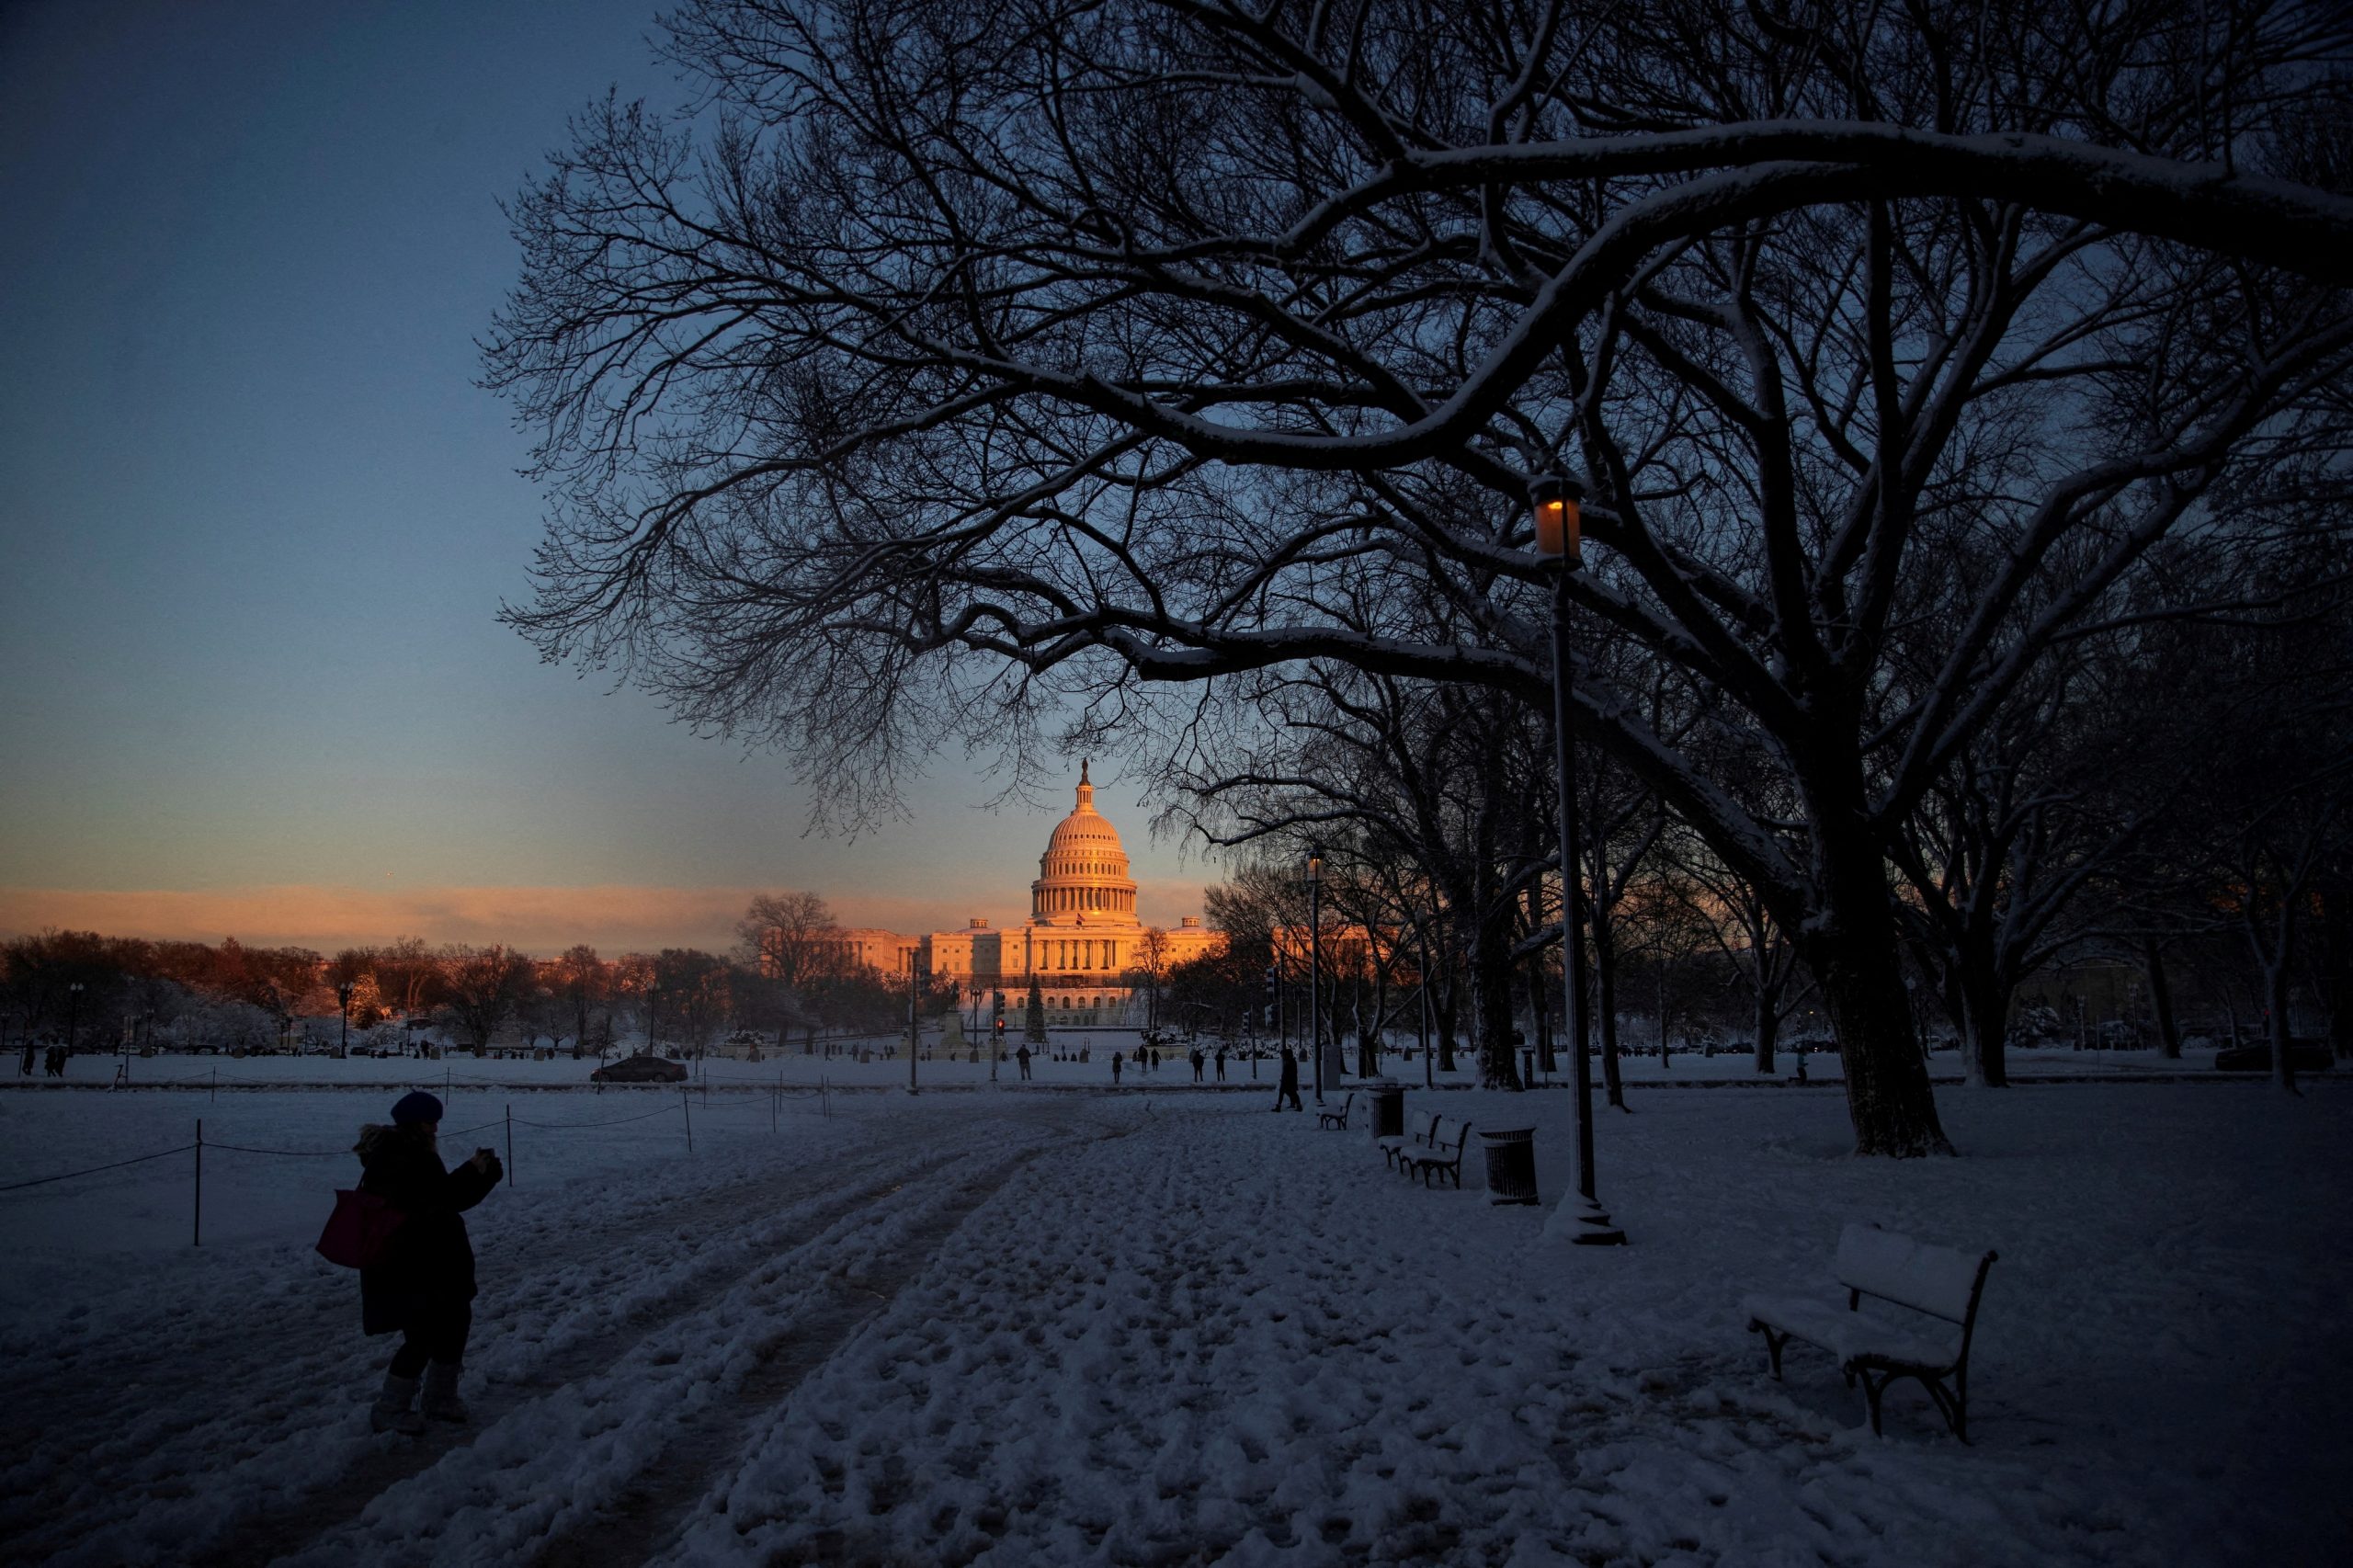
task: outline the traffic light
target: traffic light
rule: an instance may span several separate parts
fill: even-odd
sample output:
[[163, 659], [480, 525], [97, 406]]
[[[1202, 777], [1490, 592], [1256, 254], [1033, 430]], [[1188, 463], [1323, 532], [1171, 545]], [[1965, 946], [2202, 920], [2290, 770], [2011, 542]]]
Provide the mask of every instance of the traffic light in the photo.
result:
[[1001, 1040], [1005, 1032], [1006, 1025], [1005, 1018], [1001, 1015], [995, 1019], [995, 1028], [996, 1035]]
[[1279, 971], [1276, 966], [1270, 965], [1265, 972], [1265, 995], [1267, 1003], [1270, 1007], [1276, 1006], [1279, 1000]]

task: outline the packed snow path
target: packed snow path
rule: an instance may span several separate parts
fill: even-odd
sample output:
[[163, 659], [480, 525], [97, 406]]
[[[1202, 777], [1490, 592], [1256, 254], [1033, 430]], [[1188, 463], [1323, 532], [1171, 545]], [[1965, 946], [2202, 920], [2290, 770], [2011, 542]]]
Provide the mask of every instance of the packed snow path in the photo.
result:
[[[474, 1219], [484, 1286], [469, 1367], [476, 1426], [417, 1441], [367, 1433], [364, 1408], [390, 1342], [359, 1337], [352, 1281], [290, 1244], [72, 1278], [55, 1332], [12, 1323], [0, 1382], [0, 1560], [74, 1563], [1611, 1562], [2203, 1562], [2325, 1560], [2349, 1543], [2336, 1494], [2353, 1379], [2335, 1347], [2353, 1243], [2342, 1191], [2353, 1096], [2325, 1085], [2292, 1107], [2257, 1088], [2070, 1087], [1947, 1097], [1967, 1159], [1895, 1165], [1848, 1159], [1836, 1094], [1669, 1096], [1605, 1123], [1605, 1182], [1635, 1247], [1582, 1254], [1542, 1243], [1539, 1213], [1487, 1208], [1472, 1156], [1465, 1194], [1426, 1192], [1387, 1174], [1365, 1142], [1230, 1096], [1020, 1095], [881, 1100], [612, 1179], [501, 1192]], [[1875, 1219], [1939, 1242], [2000, 1247], [1972, 1373], [1972, 1449], [1952, 1443], [1909, 1389], [1890, 1396], [1888, 1440], [1872, 1440], [1827, 1359], [1791, 1352], [1788, 1383], [1774, 1385], [1735, 1306], [1745, 1288], [1814, 1288], [1845, 1220]], [[1561, 1190], [1563, 1096], [1448, 1096], [1472, 1120], [1535, 1117], [1547, 1193]]]

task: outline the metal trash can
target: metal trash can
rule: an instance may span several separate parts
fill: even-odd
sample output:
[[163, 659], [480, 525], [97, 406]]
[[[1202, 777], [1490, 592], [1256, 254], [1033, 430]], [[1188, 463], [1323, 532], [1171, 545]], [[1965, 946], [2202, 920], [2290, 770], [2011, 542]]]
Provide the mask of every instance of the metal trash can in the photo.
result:
[[1480, 1131], [1486, 1170], [1488, 1200], [1491, 1205], [1536, 1205], [1540, 1203], [1533, 1154], [1533, 1127]]
[[1402, 1085], [1388, 1079], [1368, 1080], [1364, 1086], [1371, 1107], [1370, 1137], [1376, 1141], [1383, 1137], [1404, 1137], [1403, 1102], [1405, 1090]]

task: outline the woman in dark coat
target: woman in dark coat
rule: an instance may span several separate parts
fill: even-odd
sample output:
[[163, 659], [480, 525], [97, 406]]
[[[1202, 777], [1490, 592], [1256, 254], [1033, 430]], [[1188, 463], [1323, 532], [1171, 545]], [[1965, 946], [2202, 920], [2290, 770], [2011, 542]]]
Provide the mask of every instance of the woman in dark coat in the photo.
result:
[[[494, 1153], [482, 1149], [453, 1172], [444, 1166], [436, 1141], [443, 1107], [434, 1096], [419, 1091], [404, 1096], [392, 1108], [392, 1125], [365, 1125], [355, 1149], [364, 1166], [360, 1190], [381, 1197], [404, 1216], [378, 1263], [361, 1269], [363, 1327], [368, 1335], [403, 1332], [370, 1417], [374, 1430], [416, 1433], [426, 1416], [456, 1423], [469, 1418], [456, 1389], [476, 1292], [474, 1260], [461, 1213], [481, 1201], [504, 1176]], [[411, 1408], [418, 1394], [420, 1372], [423, 1376], [422, 1416]]]

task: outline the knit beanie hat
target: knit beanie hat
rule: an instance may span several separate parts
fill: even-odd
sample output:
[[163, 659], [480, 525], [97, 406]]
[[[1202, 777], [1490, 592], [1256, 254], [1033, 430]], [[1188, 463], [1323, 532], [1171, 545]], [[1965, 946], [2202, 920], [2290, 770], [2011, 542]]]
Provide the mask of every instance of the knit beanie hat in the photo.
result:
[[419, 1123], [437, 1123], [443, 1118], [443, 1105], [437, 1097], [424, 1091], [414, 1091], [399, 1099], [392, 1108], [392, 1119], [396, 1126], [404, 1126]]

